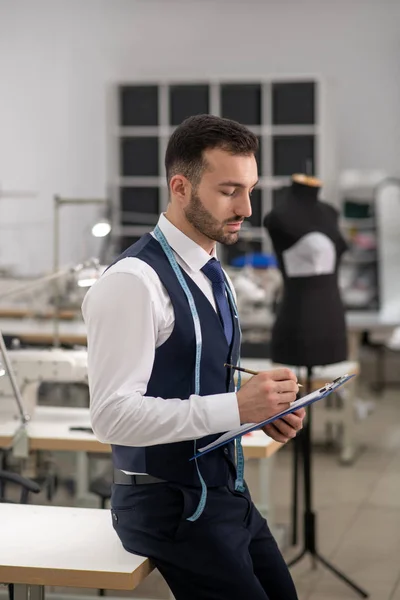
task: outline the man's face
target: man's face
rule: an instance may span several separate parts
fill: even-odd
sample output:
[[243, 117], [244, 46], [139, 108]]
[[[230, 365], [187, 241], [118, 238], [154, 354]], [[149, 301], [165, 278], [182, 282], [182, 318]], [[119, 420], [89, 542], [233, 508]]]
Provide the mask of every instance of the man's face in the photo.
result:
[[190, 201], [184, 209], [185, 216], [189, 223], [202, 234], [212, 240], [228, 245], [236, 243], [238, 239], [241, 226], [243, 219], [252, 215], [250, 196], [257, 182], [257, 165], [254, 155], [232, 155], [222, 149], [213, 149], [205, 152], [204, 156], [207, 166], [196, 189], [192, 190]]

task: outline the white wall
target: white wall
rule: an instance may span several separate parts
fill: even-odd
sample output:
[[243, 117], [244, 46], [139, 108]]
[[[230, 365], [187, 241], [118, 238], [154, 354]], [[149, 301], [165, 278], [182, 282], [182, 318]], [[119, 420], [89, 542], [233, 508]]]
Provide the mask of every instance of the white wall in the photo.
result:
[[[107, 182], [106, 88], [114, 82], [164, 78], [247, 77], [257, 78], [271, 74], [312, 74], [329, 78], [335, 85], [334, 107], [337, 120], [337, 162], [339, 168], [382, 168], [393, 175], [400, 172], [400, 82], [398, 62], [400, 41], [400, 3], [393, 0], [251, 0], [236, 2], [231, 0], [0, 0], [0, 182], [5, 189], [35, 189], [38, 197], [27, 200], [0, 199], [0, 264], [16, 264], [20, 272], [39, 272], [50, 267], [52, 258], [52, 194], [104, 196]], [[63, 207], [62, 263], [78, 260], [83, 254], [83, 233], [95, 213], [92, 207]]]

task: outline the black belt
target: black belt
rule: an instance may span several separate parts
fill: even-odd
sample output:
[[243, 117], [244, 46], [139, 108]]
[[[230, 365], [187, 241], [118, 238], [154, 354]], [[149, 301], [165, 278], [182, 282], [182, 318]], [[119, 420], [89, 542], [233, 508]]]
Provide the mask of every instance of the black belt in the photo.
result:
[[113, 483], [121, 485], [136, 485], [149, 484], [162, 483], [166, 481], [147, 474], [141, 475], [137, 475], [127, 474], [122, 471], [118, 469], [114, 469], [113, 474]]

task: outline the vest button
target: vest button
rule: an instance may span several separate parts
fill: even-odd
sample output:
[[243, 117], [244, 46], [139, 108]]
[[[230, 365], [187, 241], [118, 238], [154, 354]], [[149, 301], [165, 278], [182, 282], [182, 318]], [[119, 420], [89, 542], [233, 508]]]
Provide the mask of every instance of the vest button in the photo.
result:
[[226, 446], [224, 449], [224, 454], [227, 455], [229, 454], [229, 450]]

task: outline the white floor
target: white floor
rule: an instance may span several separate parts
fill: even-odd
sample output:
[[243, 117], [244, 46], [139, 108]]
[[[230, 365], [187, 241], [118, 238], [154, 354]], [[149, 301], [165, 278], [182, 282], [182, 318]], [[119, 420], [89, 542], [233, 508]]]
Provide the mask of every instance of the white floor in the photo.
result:
[[[400, 389], [387, 391], [378, 403], [375, 412], [358, 427], [358, 436], [364, 448], [352, 467], [340, 466], [333, 456], [318, 450], [314, 452], [314, 504], [318, 517], [318, 550], [336, 566], [369, 592], [371, 600], [400, 600]], [[314, 571], [310, 569], [310, 560], [305, 558], [292, 569], [300, 600], [343, 600], [358, 598], [355, 593], [321, 565]], [[276, 459], [274, 495], [277, 521], [289, 522], [291, 454], [285, 451], [280, 453]], [[284, 554], [288, 560], [297, 553], [295, 549], [290, 549]]]

